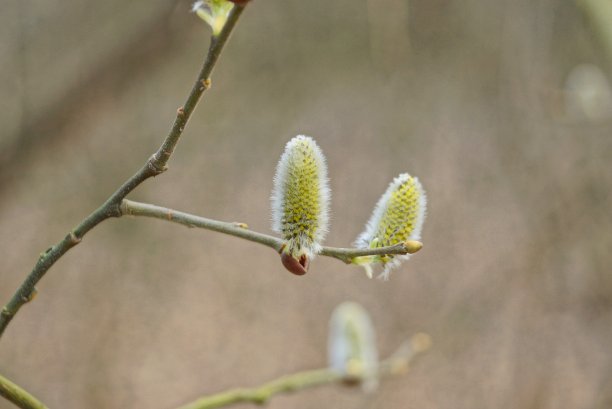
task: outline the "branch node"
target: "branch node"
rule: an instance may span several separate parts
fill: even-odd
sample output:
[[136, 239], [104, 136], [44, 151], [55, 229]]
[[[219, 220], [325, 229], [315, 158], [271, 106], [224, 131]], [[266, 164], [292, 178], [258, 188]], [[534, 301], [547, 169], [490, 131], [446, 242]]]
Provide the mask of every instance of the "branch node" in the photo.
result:
[[181, 106], [177, 109], [177, 117], [185, 117], [185, 113], [184, 108], [185, 107]]
[[30, 291], [28, 295], [25, 295], [21, 297], [23, 303], [27, 303], [31, 301], [37, 296], [38, 292], [39, 291], [35, 288], [37, 287], [33, 287], [31, 291]]
[[69, 239], [71, 244], [75, 245], [80, 243], [82, 240], [82, 238], [78, 237], [75, 233], [74, 231], [71, 231], [68, 236]]
[[166, 216], [168, 221], [172, 221], [173, 219], [173, 211], [170, 209], [168, 209]]
[[[152, 155], [147, 162], [147, 166], [149, 170], [153, 173], [154, 177], [164, 172], [169, 168], [164, 164], [160, 166], [158, 162], [162, 162], [162, 161], [159, 157], [158, 159], [157, 153], [153, 155]], [[163, 154], [169, 157], [170, 156], [168, 152], [164, 151], [162, 151]]]
[[201, 89], [202, 91], [210, 89], [212, 85], [212, 82], [210, 78], [206, 78], [201, 80], [202, 87]]
[[50, 247], [48, 248], [44, 251], [45, 252], [40, 253], [39, 257], [39, 261], [43, 259], [53, 248], [54, 247]]
[[11, 317], [12, 315], [11, 311], [9, 310], [7, 306], [4, 306], [1, 311], [1, 315], [8, 317]]
[[241, 222], [232, 222], [232, 225], [238, 228], [246, 229], [250, 229], [249, 228], [248, 224]]
[[124, 199], [120, 202], [119, 208], [121, 215], [132, 215], [130, 209], [129, 205], [128, 207], [128, 202]]
[[106, 213], [108, 217], [120, 217], [122, 216], [121, 203], [115, 203], [107, 207]]

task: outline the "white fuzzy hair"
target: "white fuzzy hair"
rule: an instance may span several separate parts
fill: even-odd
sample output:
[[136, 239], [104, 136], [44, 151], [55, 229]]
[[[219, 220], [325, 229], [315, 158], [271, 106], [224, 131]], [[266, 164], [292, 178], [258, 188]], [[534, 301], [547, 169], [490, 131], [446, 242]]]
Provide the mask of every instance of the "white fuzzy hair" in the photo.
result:
[[[363, 379], [362, 388], [367, 392], [371, 392], [376, 389], [378, 382], [378, 352], [376, 344], [376, 335], [372, 321], [368, 313], [361, 305], [354, 302], [344, 302], [335, 308], [330, 319], [328, 341], [328, 364], [331, 369], [343, 375], [352, 375], [347, 373], [347, 365], [351, 359], [358, 359], [363, 366]], [[354, 341], [359, 343], [356, 351], [354, 347]], [[356, 332], [351, 331], [351, 325]], [[352, 338], [357, 335], [356, 339]]]
[[[395, 178], [389, 185], [385, 192], [378, 201], [366, 226], [364, 231], [358, 236], [354, 243], [355, 247], [364, 249], [369, 248], [370, 242], [374, 239], [380, 223], [386, 211], [393, 192], [398, 189], [400, 185], [408, 181], [412, 177], [407, 173], [402, 173]], [[413, 230], [407, 240], [420, 240], [423, 224], [426, 217], [426, 213], [427, 199], [426, 194], [418, 178], [414, 177], [414, 184], [419, 193], [418, 202], [418, 212], [415, 225]], [[392, 270], [400, 265], [405, 260], [410, 259], [410, 254], [404, 255], [395, 255], [392, 260], [386, 263], [382, 272], [378, 277], [387, 280]], [[366, 264], [366, 270], [370, 277], [371, 271]]]
[[303, 135], [298, 135], [290, 140], [286, 145], [283, 153], [277, 165], [274, 180], [274, 185], [271, 197], [272, 217], [272, 230], [278, 233], [282, 233], [282, 223], [285, 195], [284, 187], [287, 182], [289, 165], [295, 148], [298, 143], [305, 142], [311, 147], [318, 171], [319, 185], [318, 195], [320, 212], [318, 220], [318, 228], [315, 234], [314, 245], [310, 248], [304, 247], [308, 256], [312, 258], [321, 250], [321, 244], [327, 234], [329, 226], [329, 206], [331, 195], [328, 178], [326, 160], [321, 150], [313, 138]]

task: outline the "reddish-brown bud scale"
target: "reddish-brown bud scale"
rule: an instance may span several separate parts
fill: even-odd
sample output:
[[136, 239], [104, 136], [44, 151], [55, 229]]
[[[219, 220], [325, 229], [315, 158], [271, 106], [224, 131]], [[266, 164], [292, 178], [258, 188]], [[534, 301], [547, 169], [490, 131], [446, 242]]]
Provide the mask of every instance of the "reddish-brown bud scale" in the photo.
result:
[[309, 265], [309, 261], [306, 255], [302, 255], [299, 260], [296, 259], [288, 253], [284, 252], [281, 252], [281, 261], [284, 267], [290, 272], [296, 275], [303, 275], [307, 272]]

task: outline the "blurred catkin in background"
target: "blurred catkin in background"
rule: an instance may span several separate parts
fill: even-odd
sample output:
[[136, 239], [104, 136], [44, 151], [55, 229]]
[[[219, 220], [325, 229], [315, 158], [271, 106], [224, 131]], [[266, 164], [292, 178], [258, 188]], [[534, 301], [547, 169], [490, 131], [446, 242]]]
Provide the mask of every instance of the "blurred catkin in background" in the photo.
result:
[[[431, 334], [435, 345], [406, 376], [383, 382], [372, 397], [333, 386], [275, 399], [268, 407], [405, 408], [606, 408], [612, 402], [612, 251], [612, 125], [609, 50], [596, 0], [568, 1], [347, 0], [275, 1], [256, 0], [249, 6], [215, 72], [213, 86], [192, 119], [166, 173], [135, 192], [138, 199], [223, 220], [245, 222], [256, 231], [269, 231], [269, 199], [276, 162], [286, 141], [298, 134], [312, 135], [326, 154], [333, 197], [328, 245], [348, 246], [361, 230], [385, 185], [402, 171], [417, 175], [428, 191], [428, 220], [421, 235], [425, 248], [398, 269], [391, 282], [368, 280], [359, 268], [318, 257], [301, 279], [285, 272], [274, 252], [249, 242], [150, 220], [122, 219], [102, 224], [56, 265], [39, 285], [39, 297], [20, 312], [0, 344], [0, 371], [55, 408], [171, 407], [201, 395], [234, 386], [257, 384], [282, 374], [325, 365], [327, 322], [333, 307], [349, 299], [364, 305], [375, 323], [380, 353], [385, 357], [398, 343], [419, 330]], [[0, 14], [0, 234], [0, 301], [5, 302], [33, 265], [36, 257], [96, 206], [157, 148], [190, 87], [207, 46], [209, 31], [184, 1], [6, 1]]]

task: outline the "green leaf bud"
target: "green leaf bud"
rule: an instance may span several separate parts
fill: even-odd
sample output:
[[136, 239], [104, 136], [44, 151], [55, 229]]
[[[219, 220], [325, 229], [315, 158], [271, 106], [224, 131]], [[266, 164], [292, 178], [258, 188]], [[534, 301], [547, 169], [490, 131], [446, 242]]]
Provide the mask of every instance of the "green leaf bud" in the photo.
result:
[[197, 1], [193, 4], [192, 9], [201, 19], [208, 23], [212, 30], [214, 36], [217, 36], [223, 28], [227, 20], [229, 13], [235, 5], [231, 2], [226, 0], [203, 0], [201, 1]]

